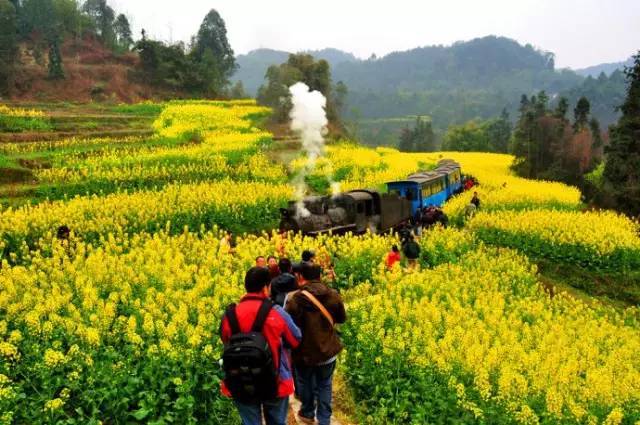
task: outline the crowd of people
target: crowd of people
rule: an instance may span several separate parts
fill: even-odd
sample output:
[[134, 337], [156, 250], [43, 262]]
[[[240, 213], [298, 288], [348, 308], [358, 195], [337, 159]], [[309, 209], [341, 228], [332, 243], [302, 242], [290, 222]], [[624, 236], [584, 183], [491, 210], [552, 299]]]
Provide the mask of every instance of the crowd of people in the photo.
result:
[[238, 303], [228, 307], [221, 321], [220, 335], [225, 347], [222, 359], [225, 378], [222, 384], [222, 393], [233, 398], [244, 425], [272, 424], [283, 425], [287, 423], [289, 396], [295, 394], [302, 404], [297, 416], [302, 423], [329, 425], [332, 412], [332, 380], [337, 357], [343, 347], [335, 326], [346, 321], [345, 307], [340, 294], [325, 283], [335, 276], [331, 270], [325, 271], [315, 261], [315, 252], [307, 250], [302, 253], [301, 262], [292, 263], [291, 259], [259, 256], [245, 277], [245, 294]]

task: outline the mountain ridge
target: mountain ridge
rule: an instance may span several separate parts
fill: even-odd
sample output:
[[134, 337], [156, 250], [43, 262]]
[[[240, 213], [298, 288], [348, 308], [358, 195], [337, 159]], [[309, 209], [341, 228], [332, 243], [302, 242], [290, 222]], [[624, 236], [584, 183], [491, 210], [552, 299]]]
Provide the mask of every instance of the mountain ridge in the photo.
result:
[[630, 57], [624, 61], [614, 62], [602, 63], [584, 68], [576, 69], [575, 72], [585, 77], [591, 76], [592, 77], [598, 77], [601, 72], [605, 72], [605, 75], [609, 76], [618, 69], [622, 70], [626, 67], [632, 66], [634, 58]]
[[[544, 89], [554, 103], [559, 96], [567, 95], [573, 107], [579, 96], [592, 96], [592, 107], [604, 129], [617, 118], [616, 106], [624, 91], [624, 83], [617, 73], [611, 82], [608, 77], [589, 81], [577, 72], [568, 68], [556, 69], [554, 54], [508, 38], [492, 35], [446, 45], [425, 46], [403, 51], [392, 52], [379, 58], [359, 59], [351, 54], [335, 49], [328, 49], [333, 54], [326, 57], [312, 51], [319, 58], [326, 58], [332, 66], [333, 82], [343, 81], [349, 89], [346, 112], [349, 120], [382, 119], [421, 115], [430, 115], [435, 128], [442, 131], [452, 124], [458, 124], [475, 119], [482, 120], [498, 116], [505, 107], [514, 120], [517, 115], [521, 94], [530, 96]], [[264, 76], [268, 66], [286, 62], [288, 52], [265, 49], [238, 56], [239, 70], [233, 80], [242, 80], [247, 91], [253, 96], [264, 82]]]

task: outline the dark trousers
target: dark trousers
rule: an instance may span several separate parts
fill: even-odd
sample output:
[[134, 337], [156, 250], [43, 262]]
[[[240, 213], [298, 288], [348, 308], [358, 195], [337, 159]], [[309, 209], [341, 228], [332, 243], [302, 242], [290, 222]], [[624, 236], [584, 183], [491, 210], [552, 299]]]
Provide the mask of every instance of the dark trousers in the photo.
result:
[[262, 425], [262, 418], [264, 413], [264, 420], [267, 425], [286, 425], [287, 421], [288, 407], [288, 397], [284, 397], [273, 401], [265, 402], [258, 404], [246, 404], [238, 401], [234, 401], [242, 421], [242, 425]]
[[332, 379], [336, 364], [335, 361], [329, 364], [317, 366], [295, 366], [296, 372], [297, 382], [299, 386], [298, 393], [300, 397], [302, 405], [299, 414], [304, 417], [310, 419], [317, 419], [319, 425], [329, 425], [332, 412]]

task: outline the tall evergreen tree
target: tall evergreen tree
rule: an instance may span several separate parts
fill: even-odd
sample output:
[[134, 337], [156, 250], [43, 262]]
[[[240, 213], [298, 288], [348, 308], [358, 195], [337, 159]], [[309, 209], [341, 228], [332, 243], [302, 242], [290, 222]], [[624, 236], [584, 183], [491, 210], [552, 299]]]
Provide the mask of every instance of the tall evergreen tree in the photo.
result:
[[51, 79], [64, 79], [65, 75], [62, 62], [62, 56], [59, 47], [59, 43], [58, 39], [54, 37], [50, 42], [49, 49], [48, 77]]
[[227, 32], [225, 22], [216, 10], [212, 9], [206, 16], [203, 21], [195, 38], [191, 52], [191, 56], [198, 67], [199, 74], [201, 78], [200, 84], [205, 91], [214, 96], [220, 95], [229, 83], [229, 79], [235, 71], [237, 67], [235, 60], [234, 53], [227, 39]]
[[243, 99], [250, 98], [250, 97], [246, 92], [242, 81], [237, 81], [233, 86], [231, 89], [230, 93], [230, 97], [233, 99]]
[[0, 95], [8, 93], [10, 83], [13, 73], [15, 59], [17, 51], [17, 16], [14, 4], [6, 0], [0, 0]]
[[111, 48], [115, 46], [116, 42], [116, 37], [114, 29], [115, 11], [108, 5], [106, 0], [86, 0], [83, 7], [84, 12], [88, 14], [93, 20], [97, 30], [98, 35], [103, 44]]
[[554, 111], [554, 116], [557, 118], [565, 120], [569, 107], [569, 103], [567, 98], [565, 97], [561, 97]]
[[430, 119], [424, 119], [421, 117], [417, 117], [415, 125], [413, 129], [405, 128], [402, 132], [400, 136], [399, 150], [406, 152], [431, 152], [435, 150], [435, 138], [431, 121]]
[[536, 116], [540, 117], [544, 116], [547, 110], [547, 106], [549, 99], [549, 98], [545, 91], [544, 90], [539, 92], [537, 99], [534, 103], [535, 104], [535, 108]]
[[336, 112], [339, 117], [345, 117], [345, 110], [347, 102], [348, 92], [348, 88], [343, 81], [339, 81], [335, 86], [334, 95], [334, 101]]
[[589, 101], [583, 96], [578, 101], [574, 110], [574, 121], [573, 128], [575, 133], [576, 133], [588, 126], [589, 121], [590, 105]]
[[489, 140], [489, 150], [493, 152], [498, 152], [505, 153], [509, 152], [509, 148], [513, 127], [507, 109], [504, 107], [499, 118], [490, 121], [484, 126], [484, 130]]
[[598, 149], [602, 147], [603, 143], [600, 125], [599, 121], [595, 117], [590, 120], [589, 125], [592, 134], [593, 140], [593, 148]]
[[22, 36], [25, 37], [34, 34], [38, 36], [43, 36], [49, 42], [56, 34], [56, 15], [52, 0], [23, 0], [21, 7], [21, 26]]
[[640, 215], [640, 51], [634, 57], [633, 66], [625, 70], [628, 83], [628, 89], [625, 101], [620, 108], [622, 114], [617, 124], [610, 128], [610, 144], [605, 148], [606, 160], [604, 172], [604, 178], [606, 185], [613, 195], [618, 207], [623, 211], [634, 216]]
[[132, 33], [129, 21], [124, 14], [119, 14], [114, 22], [113, 27], [115, 34], [118, 46], [124, 50], [129, 51], [134, 42], [132, 37]]

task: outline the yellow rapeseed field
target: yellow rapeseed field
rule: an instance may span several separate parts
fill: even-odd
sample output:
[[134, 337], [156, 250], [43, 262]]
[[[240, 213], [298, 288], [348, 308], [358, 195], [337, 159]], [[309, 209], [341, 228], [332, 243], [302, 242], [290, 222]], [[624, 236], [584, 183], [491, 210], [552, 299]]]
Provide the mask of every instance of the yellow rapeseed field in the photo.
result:
[[[331, 284], [342, 291], [350, 320], [341, 328], [346, 349], [338, 363], [358, 403], [362, 423], [403, 423], [640, 424], [640, 312], [637, 307], [616, 308], [597, 302], [587, 304], [563, 294], [552, 297], [543, 289], [533, 261], [538, 257], [599, 269], [640, 267], [638, 224], [611, 212], [580, 212], [580, 191], [564, 184], [523, 179], [511, 174], [512, 155], [473, 153], [403, 153], [391, 148], [371, 149], [348, 143], [329, 146], [315, 173], [323, 177], [331, 172], [344, 189], [381, 188], [385, 183], [434, 166], [445, 157], [461, 162], [463, 172], [477, 177], [482, 206], [477, 215], [465, 224], [461, 213], [472, 196], [468, 192], [449, 201], [444, 210], [460, 228], [432, 228], [421, 237], [420, 267], [410, 272], [401, 265], [387, 271], [384, 256], [398, 240], [395, 235], [323, 236], [315, 238], [269, 232], [277, 224], [278, 210], [293, 194], [283, 164], [272, 165], [265, 151], [273, 139], [254, 125], [270, 111], [246, 101], [177, 101], [166, 103], [154, 125], [158, 135], [148, 139], [100, 139], [1, 145], [0, 154], [12, 155], [69, 149], [64, 157], [54, 156], [53, 168], [34, 171], [38, 179], [49, 184], [82, 186], [90, 181], [115, 183], [116, 192], [83, 196], [0, 210], [0, 423], [238, 423], [232, 404], [219, 395], [221, 344], [217, 336], [222, 311], [243, 294], [243, 276], [258, 254], [298, 259], [303, 249], [315, 249], [320, 265], [334, 264], [337, 277]], [[236, 231], [233, 251], [219, 242], [225, 229]], [[61, 224], [71, 227], [70, 240], [57, 240], [55, 233]], [[293, 172], [302, 168], [304, 158], [291, 162]], [[137, 185], [163, 181], [158, 187]]]

